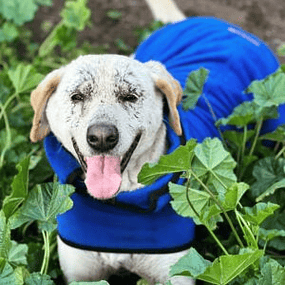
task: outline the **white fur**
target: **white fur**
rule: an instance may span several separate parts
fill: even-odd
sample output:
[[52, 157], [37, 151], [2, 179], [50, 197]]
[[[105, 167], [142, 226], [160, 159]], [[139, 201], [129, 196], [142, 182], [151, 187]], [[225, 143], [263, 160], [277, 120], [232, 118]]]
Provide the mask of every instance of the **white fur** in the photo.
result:
[[[95, 123], [109, 122], [117, 126], [119, 133], [119, 141], [115, 148], [110, 151], [109, 155], [123, 156], [132, 143], [139, 130], [142, 132], [142, 137], [123, 175], [120, 191], [129, 191], [140, 187], [137, 181], [137, 175], [144, 163], [157, 161], [165, 150], [165, 137], [166, 133], [163, 121], [162, 105], [162, 94], [155, 90], [154, 82], [155, 72], [152, 68], [153, 64], [144, 64], [127, 57], [115, 55], [91, 55], [80, 57], [66, 66], [49, 74], [42, 84], [55, 75], [59, 75], [61, 79], [57, 89], [47, 103], [42, 123], [47, 125], [61, 143], [77, 158], [71, 140], [73, 136], [82, 154], [87, 157], [94, 155], [94, 151], [90, 148], [86, 140], [87, 127]], [[120, 268], [124, 268], [146, 279], [152, 284], [159, 282], [164, 283], [169, 279], [168, 275], [170, 266], [186, 253], [186, 251], [170, 254], [126, 254], [104, 253], [81, 250], [67, 245], [58, 238], [58, 248], [60, 263], [67, 282], [76, 281], [90, 281], [106, 279]], [[171, 0], [146, 0], [156, 19], [166, 22], [172, 22], [181, 20], [185, 17]], [[127, 103], [123, 106], [114, 95], [119, 85], [121, 89], [132, 87], [142, 95], [135, 104]], [[87, 101], [74, 104], [69, 97], [77, 90], [90, 95]], [[185, 277], [171, 278], [172, 285], [189, 285], [194, 284], [193, 280]]]

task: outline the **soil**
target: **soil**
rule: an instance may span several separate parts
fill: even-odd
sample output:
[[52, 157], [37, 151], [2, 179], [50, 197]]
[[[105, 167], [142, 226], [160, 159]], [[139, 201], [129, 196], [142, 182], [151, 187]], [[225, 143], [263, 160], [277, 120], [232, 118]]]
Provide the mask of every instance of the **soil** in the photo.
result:
[[[238, 0], [176, 0], [178, 7], [188, 16], [214, 16], [238, 25], [244, 29], [256, 35], [265, 41], [275, 52], [280, 44], [285, 41], [285, 0]], [[115, 39], [122, 39], [130, 49], [134, 49], [137, 44], [137, 37], [134, 32], [138, 28], [142, 28], [148, 26], [153, 19], [151, 13], [144, 0], [89, 0], [89, 6], [92, 12], [92, 27], [88, 27], [79, 36], [80, 41], [88, 41], [94, 46], [109, 46], [107, 53], [119, 53], [123, 52], [115, 45]], [[47, 35], [41, 28], [42, 21], [46, 21], [55, 26], [60, 20], [60, 12], [64, 4], [64, 0], [54, 0], [53, 6], [49, 7], [41, 7], [38, 12], [34, 21], [29, 26], [34, 31], [35, 38], [38, 42], [42, 42]], [[120, 279], [111, 279], [111, 284], [135, 284], [136, 277], [132, 276], [127, 278], [125, 276]], [[122, 17], [118, 20], [112, 20], [107, 16], [107, 12], [114, 9], [122, 12]], [[279, 60], [285, 64], [284, 57]]]
[[[193, 0], [176, 0], [178, 7], [188, 16], [214, 16], [238, 25], [261, 38], [275, 51], [281, 42], [285, 42], [285, 0], [201, 0], [197, 1]], [[146, 27], [153, 19], [150, 11], [144, 0], [89, 0], [88, 5], [92, 12], [92, 27], [86, 28], [79, 36], [80, 41], [88, 41], [94, 46], [109, 46], [107, 53], [122, 53], [115, 43], [116, 39], [122, 39], [130, 49], [134, 49], [137, 44], [137, 37], [134, 32], [138, 28]], [[31, 26], [37, 41], [41, 42], [48, 35], [41, 30], [41, 23], [48, 20], [53, 26], [61, 20], [59, 14], [64, 4], [64, 0], [54, 0], [53, 7], [42, 7], [38, 12], [34, 21]], [[112, 20], [107, 16], [107, 12], [112, 9], [122, 12], [122, 17], [118, 20]], [[285, 58], [280, 58], [281, 62], [285, 63]]]

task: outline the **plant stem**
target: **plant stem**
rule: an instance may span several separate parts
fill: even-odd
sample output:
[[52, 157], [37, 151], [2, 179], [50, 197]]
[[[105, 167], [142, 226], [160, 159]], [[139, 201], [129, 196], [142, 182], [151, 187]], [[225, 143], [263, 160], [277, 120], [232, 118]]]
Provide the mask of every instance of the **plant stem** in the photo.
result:
[[258, 139], [262, 125], [263, 121], [263, 118], [261, 118], [257, 123], [256, 128], [256, 132], [253, 143], [252, 144], [249, 154], [250, 157], [253, 153]]
[[41, 269], [41, 274], [47, 274], [48, 270], [49, 261], [50, 257], [50, 248], [49, 239], [49, 235], [48, 231], [42, 230], [42, 232], [44, 243], [44, 256]]
[[[240, 226], [245, 236], [249, 236], [245, 233], [244, 228], [245, 227], [250, 236], [250, 238], [253, 243], [254, 247], [258, 249], [258, 244], [254, 236], [254, 235], [249, 227], [247, 223], [236, 209], [235, 212], [235, 213]], [[240, 224], [242, 223], [244, 226], [244, 227]]]
[[285, 150], [285, 144], [280, 151], [279, 151], [275, 157], [276, 160], [282, 155]]
[[2, 112], [5, 124], [6, 132], [6, 141], [5, 146], [2, 151], [1, 153], [0, 160], [0, 169], [1, 169], [4, 163], [4, 159], [6, 151], [11, 147], [12, 139], [11, 131], [7, 114], [6, 113], [4, 107], [0, 101], [0, 107], [2, 110]]
[[194, 177], [201, 185], [211, 197], [223, 213], [229, 224], [240, 246], [243, 248], [244, 246], [236, 230], [233, 225], [233, 224], [226, 211], [218, 200], [215, 196], [210, 190], [203, 182], [204, 181], [200, 180], [198, 176], [191, 170], [191, 173]]
[[[190, 200], [188, 195], [190, 188], [190, 177], [191, 175], [188, 171], [187, 176], [186, 193], [186, 198], [189, 205], [195, 214], [199, 219], [202, 222], [201, 218], [199, 214], [194, 207], [194, 206]], [[210, 227], [209, 227], [207, 223], [203, 223], [204, 225], [210, 233], [211, 235], [214, 239], [218, 245], [224, 253], [225, 255], [229, 255], [227, 251], [222, 244], [218, 238], [214, 233]]]

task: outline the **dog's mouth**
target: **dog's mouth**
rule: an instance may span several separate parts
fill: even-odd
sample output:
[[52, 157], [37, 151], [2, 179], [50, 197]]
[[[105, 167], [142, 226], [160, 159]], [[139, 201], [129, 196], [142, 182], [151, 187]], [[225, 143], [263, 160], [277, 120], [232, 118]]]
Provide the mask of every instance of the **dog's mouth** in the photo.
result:
[[142, 133], [140, 132], [135, 138], [131, 145], [125, 154], [121, 157], [116, 156], [98, 155], [90, 157], [84, 157], [80, 151], [78, 146], [73, 136], [72, 139], [72, 143], [75, 151], [77, 155], [83, 171], [86, 175], [85, 183], [88, 191], [94, 198], [101, 199], [109, 199], [115, 196], [119, 190], [121, 183], [122, 175], [128, 164], [133, 154], [139, 143]]

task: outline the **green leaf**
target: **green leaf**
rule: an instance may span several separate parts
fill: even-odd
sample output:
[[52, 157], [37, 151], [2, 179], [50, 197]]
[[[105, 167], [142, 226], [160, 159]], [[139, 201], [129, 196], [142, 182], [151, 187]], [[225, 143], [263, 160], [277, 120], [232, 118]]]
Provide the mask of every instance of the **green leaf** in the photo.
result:
[[270, 140], [273, 141], [283, 143], [285, 142], [285, 125], [281, 125], [277, 127], [277, 128], [274, 132], [270, 133], [268, 133], [260, 137], [260, 139]]
[[87, 0], [77, 0], [75, 1], [69, 1], [65, 2], [65, 6], [60, 15], [63, 19], [63, 21], [64, 25], [75, 30], [80, 31], [84, 30], [85, 27], [90, 19], [91, 13], [90, 9], [86, 6]]
[[[203, 191], [193, 189], [189, 189], [188, 194], [188, 198], [194, 208], [194, 211], [191, 206], [190, 206], [186, 196], [186, 187], [181, 185], [177, 185], [169, 182], [170, 193], [173, 199], [174, 200], [170, 202], [173, 209], [180, 215], [184, 217], [192, 217], [196, 225], [205, 224], [213, 230], [217, 228], [217, 223], [223, 221], [221, 216], [219, 214], [222, 212], [213, 201], [208, 193]], [[195, 214], [198, 213], [199, 217]]]
[[234, 210], [237, 206], [240, 200], [247, 190], [250, 188], [248, 184], [241, 182], [237, 183], [235, 183], [228, 188], [226, 192], [224, 201], [222, 201], [222, 205], [226, 212], [227, 211]]
[[230, 186], [237, 181], [236, 177], [233, 170], [237, 164], [231, 156], [229, 152], [225, 151], [221, 142], [219, 139], [215, 138], [214, 139], [206, 138], [203, 143], [196, 146], [194, 150], [195, 156], [192, 165], [192, 169], [195, 174], [201, 178], [207, 178], [208, 185], [213, 185], [214, 188], [219, 194], [224, 195], [226, 188]]
[[246, 101], [234, 108], [233, 112], [226, 118], [219, 119], [216, 124], [219, 126], [220, 125], [233, 125], [238, 127], [242, 127], [246, 126], [250, 123], [255, 119], [255, 112], [254, 103], [252, 102]]
[[34, 17], [37, 10], [37, 6], [34, 2], [34, 0], [10, 0], [8, 1], [0, 1], [0, 15], [1, 13], [5, 20], [12, 20], [16, 25], [20, 26], [24, 24], [26, 22], [31, 21]]
[[0, 258], [5, 258], [3, 259], [8, 260], [9, 252], [12, 246], [11, 239], [11, 235], [10, 224], [7, 220], [3, 211], [2, 209], [0, 212]]
[[249, 87], [247, 88], [246, 93], [253, 93], [254, 95], [254, 102], [260, 106], [263, 107], [279, 106], [281, 104], [285, 103], [285, 74], [278, 72], [275, 73], [262, 80], [253, 81]]
[[24, 284], [23, 277], [23, 270], [21, 267], [17, 267], [15, 270], [8, 262], [3, 262], [3, 259], [2, 261], [2, 266], [3, 266], [1, 271], [0, 274], [1, 285], [22, 285]]
[[276, 261], [272, 259], [270, 259], [263, 267], [261, 271], [262, 276], [263, 277], [259, 279], [259, 285], [281, 285], [285, 284], [285, 269]]
[[259, 231], [259, 238], [266, 241], [269, 241], [275, 238], [280, 237], [285, 237], [285, 230], [276, 230], [278, 229], [267, 230], [263, 228], [260, 228]]
[[266, 190], [266, 191], [256, 198], [257, 203], [258, 202], [261, 201], [266, 197], [274, 194], [276, 190], [280, 189], [285, 187], [285, 178], [275, 183]]
[[252, 253], [248, 253], [240, 255], [233, 255], [221, 256], [214, 261], [211, 266], [207, 267], [203, 273], [196, 277], [197, 279], [212, 283], [213, 284], [225, 285], [241, 274], [241, 273], [258, 260], [263, 254], [263, 250], [257, 250]]
[[188, 141], [186, 145], [178, 147], [175, 151], [168, 155], [164, 155], [160, 157], [159, 163], [148, 163], [143, 166], [138, 176], [138, 182], [147, 185], [153, 183], [157, 179], [162, 176], [168, 173], [173, 173], [185, 171], [189, 169], [191, 161], [194, 155], [194, 148], [196, 145], [196, 141], [192, 139]]
[[[169, 190], [171, 195], [173, 199], [174, 200], [170, 202], [174, 210], [180, 215], [184, 217], [189, 217], [198, 219], [197, 218], [197, 216], [188, 203], [186, 195], [187, 195], [186, 188], [185, 186], [169, 183]], [[203, 209], [207, 206], [211, 198], [209, 194], [203, 191], [201, 191], [193, 189], [189, 189], [188, 193], [188, 197], [194, 207], [195, 211], [199, 213], [200, 214]]]
[[194, 248], [190, 248], [189, 252], [184, 256], [178, 260], [178, 261], [175, 265], [171, 266], [170, 272], [170, 276], [186, 276], [195, 278], [200, 275], [204, 273], [207, 268], [213, 264], [209, 261], [203, 258]]
[[[235, 145], [239, 148], [240, 148], [243, 146], [244, 134], [243, 132], [231, 131], [226, 131], [222, 133], [225, 140], [229, 141]], [[255, 132], [254, 130], [248, 130], [246, 134], [247, 134], [246, 141], [246, 142], [248, 141], [254, 136]]]
[[25, 244], [18, 244], [17, 242], [13, 241], [12, 240], [12, 245], [8, 255], [8, 260], [9, 262], [13, 267], [27, 265], [27, 260], [28, 246]]
[[284, 166], [285, 168], [285, 159], [281, 158], [277, 160], [274, 159], [274, 157], [266, 157], [266, 158], [259, 160], [255, 165], [253, 171], [253, 175], [256, 180], [256, 181], [252, 186], [251, 190], [251, 194], [255, 197], [257, 197], [261, 195], [273, 185], [276, 183], [285, 179]]
[[265, 219], [273, 214], [275, 210], [276, 210], [281, 207], [279, 205], [269, 202], [267, 203], [259, 203], [257, 204], [253, 207], [252, 208], [248, 207], [244, 207], [245, 214], [243, 216], [244, 219], [256, 225], [260, 225]]
[[186, 98], [182, 101], [184, 111], [185, 110], [194, 109], [199, 98], [202, 95], [204, 86], [209, 74], [209, 70], [205, 69], [203, 67], [195, 71], [192, 71], [189, 75], [186, 82], [186, 86], [183, 93]]
[[25, 279], [25, 285], [53, 285], [56, 284], [52, 281], [50, 276], [38, 273], [32, 273], [29, 277]]
[[24, 204], [20, 207], [18, 211], [11, 217], [11, 223], [14, 228], [18, 227], [27, 222], [38, 221], [40, 230], [44, 230], [50, 232], [56, 228], [56, 215], [63, 213], [71, 208], [73, 204], [71, 199], [69, 197], [74, 191], [74, 187], [70, 185], [64, 185], [57, 183], [48, 183], [46, 184], [38, 185], [30, 192], [28, 197]]
[[7, 22], [5, 23], [4, 23], [0, 30], [0, 42], [11, 42], [15, 40], [19, 35], [18, 29], [17, 28], [14, 24]]
[[3, 204], [3, 209], [5, 213], [6, 218], [9, 219], [9, 218], [17, 209], [21, 204], [27, 197], [28, 193], [28, 186], [29, 178], [28, 174], [29, 172], [29, 168], [30, 156], [28, 156], [25, 158], [16, 166], [18, 170], [18, 174], [14, 177], [12, 184], [12, 190], [11, 194], [4, 199]]
[[34, 67], [31, 65], [27, 65], [23, 63], [20, 63], [15, 70], [9, 70], [8, 73], [9, 77], [13, 84], [14, 88], [15, 88], [17, 93], [20, 93], [28, 91], [37, 86], [39, 82], [43, 79], [43, 76], [35, 71]]

